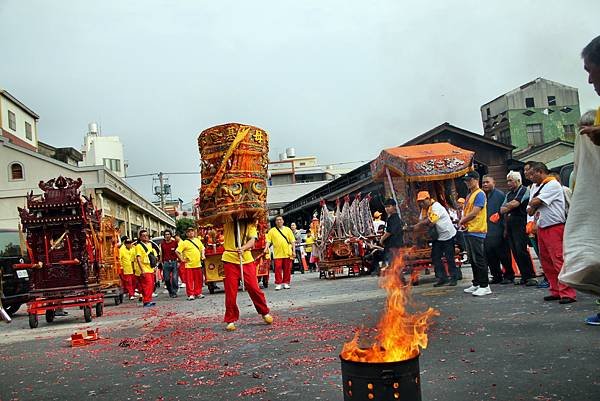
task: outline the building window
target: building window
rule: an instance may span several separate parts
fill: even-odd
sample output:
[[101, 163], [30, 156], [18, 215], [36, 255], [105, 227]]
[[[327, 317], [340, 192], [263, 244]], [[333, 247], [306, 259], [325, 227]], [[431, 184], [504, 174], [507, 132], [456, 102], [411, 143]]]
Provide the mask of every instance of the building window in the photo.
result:
[[300, 162], [299, 164], [300, 166], [304, 166], [307, 164], [304, 162]]
[[528, 124], [526, 127], [527, 131], [528, 143], [529, 145], [534, 146], [542, 145], [544, 142], [542, 124]]
[[564, 124], [563, 127], [565, 134], [565, 139], [569, 140], [574, 142], [575, 138], [576, 131], [575, 126], [574, 124]]
[[498, 141], [505, 144], [511, 145], [511, 136], [509, 128], [504, 130], [500, 131]]
[[32, 140], [33, 136], [32, 135], [32, 125], [27, 122], [25, 122], [25, 129], [26, 137], [28, 140]]
[[556, 97], [554, 96], [548, 96], [547, 98], [548, 102], [548, 106], [556, 106]]
[[486, 109], [486, 113], [487, 117], [490, 117], [491, 115], [491, 111], [489, 107], [487, 108]]
[[9, 165], [10, 182], [11, 181], [24, 180], [24, 174], [23, 167], [20, 163], [14, 162]]
[[121, 171], [121, 164], [119, 159], [114, 159], [104, 158], [103, 161], [105, 167], [112, 171], [119, 172]]
[[16, 131], [16, 117], [14, 113], [12, 111], [8, 110], [8, 116], [9, 128], [14, 131]]
[[535, 107], [535, 105], [534, 98], [530, 97], [526, 98], [525, 99], [525, 105], [527, 108], [531, 108]]

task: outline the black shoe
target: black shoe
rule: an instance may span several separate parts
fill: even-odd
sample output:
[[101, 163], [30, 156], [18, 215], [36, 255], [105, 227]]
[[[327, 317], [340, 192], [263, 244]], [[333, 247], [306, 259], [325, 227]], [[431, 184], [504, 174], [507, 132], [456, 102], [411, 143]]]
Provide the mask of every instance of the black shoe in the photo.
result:
[[568, 304], [576, 302], [576, 299], [575, 299], [568, 297], [564, 297], [560, 299], [559, 304]]
[[450, 280], [448, 284], [448, 286], [457, 286], [457, 281], [455, 280]]
[[505, 285], [513, 283], [515, 281], [512, 279], [505, 278], [507, 279], [503, 279], [500, 283], [501, 285]]
[[[543, 298], [545, 302], [546, 301], [553, 301], [560, 300], [562, 299], [558, 296], [548, 295]], [[567, 299], [572, 299], [570, 298], [564, 298]]]
[[440, 287], [445, 285], [448, 284], [448, 280], [439, 280], [432, 286], [435, 287]]
[[500, 278], [496, 278], [492, 279], [489, 283], [490, 284], [500, 284], [503, 280]]
[[526, 280], [521, 279], [516, 281], [513, 283], [516, 285], [524, 285], [526, 284]]
[[533, 287], [535, 286], [536, 288], [538, 285], [538, 281], [536, 279], [530, 278], [531, 279], [527, 279], [525, 283], [526, 286]]

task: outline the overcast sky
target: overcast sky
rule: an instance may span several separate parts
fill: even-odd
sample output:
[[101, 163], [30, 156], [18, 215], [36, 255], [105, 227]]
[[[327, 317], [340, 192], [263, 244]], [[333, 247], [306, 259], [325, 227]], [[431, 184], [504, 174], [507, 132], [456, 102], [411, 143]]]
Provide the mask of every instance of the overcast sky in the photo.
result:
[[[600, 0], [481, 1], [319, 0], [217, 0], [51, 0], [0, 0], [0, 85], [40, 115], [39, 139], [52, 145], [81, 148], [88, 121], [99, 121], [104, 135], [119, 135], [123, 141], [131, 175], [158, 172], [198, 172], [197, 134], [205, 128], [230, 121], [256, 125], [270, 132], [271, 159], [288, 147], [295, 147], [297, 155], [317, 155], [321, 164], [374, 159], [382, 148], [395, 146], [445, 121], [481, 134], [480, 105], [539, 76], [579, 88], [582, 111], [600, 104], [583, 70], [579, 51], [599, 33]], [[171, 176], [174, 194], [188, 202], [197, 193], [199, 175]], [[152, 178], [133, 178], [129, 180], [145, 196], [151, 193]]]

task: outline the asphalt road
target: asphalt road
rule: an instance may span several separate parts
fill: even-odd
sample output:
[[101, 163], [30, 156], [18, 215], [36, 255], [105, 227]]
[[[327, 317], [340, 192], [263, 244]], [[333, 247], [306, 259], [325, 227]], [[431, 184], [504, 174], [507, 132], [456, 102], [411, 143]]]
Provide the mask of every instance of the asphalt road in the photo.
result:
[[[86, 325], [81, 310], [70, 310], [70, 315], [47, 325], [42, 316], [39, 328], [31, 331], [23, 309], [10, 324], [0, 326], [0, 400], [235, 400], [343, 400], [339, 355], [343, 343], [351, 338], [356, 327], [372, 327], [378, 320], [385, 298], [376, 278], [367, 277], [321, 280], [314, 274], [293, 275], [292, 289], [275, 292], [272, 285], [265, 291], [275, 319], [273, 326], [266, 326], [254, 310], [246, 294], [239, 293], [238, 303], [243, 315], [236, 332], [225, 332], [222, 321], [224, 293], [208, 295], [203, 300], [189, 301], [182, 297], [173, 300], [160, 293], [156, 308], [141, 308], [133, 300], [117, 307], [108, 302], [103, 316]], [[468, 268], [464, 268], [465, 278], [458, 287], [433, 288], [425, 282], [413, 289], [416, 303], [438, 309], [440, 314], [430, 332], [429, 346], [420, 357], [423, 401], [517, 400], [580, 401], [600, 399], [600, 327], [585, 326], [583, 319], [599, 310], [593, 297], [580, 294], [579, 302], [567, 306], [542, 301], [545, 290], [512, 286], [492, 286], [493, 294], [482, 298], [473, 297], [461, 291], [468, 285]], [[67, 340], [71, 332], [98, 327], [102, 339], [88, 346], [71, 349]]]

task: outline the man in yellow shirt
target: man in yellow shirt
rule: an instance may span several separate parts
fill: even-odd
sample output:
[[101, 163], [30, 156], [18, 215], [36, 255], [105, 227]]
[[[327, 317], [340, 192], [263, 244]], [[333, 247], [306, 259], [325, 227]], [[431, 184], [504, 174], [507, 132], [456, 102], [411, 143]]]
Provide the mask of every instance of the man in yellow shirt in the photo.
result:
[[138, 238], [139, 238], [138, 243], [135, 247], [136, 257], [136, 263], [141, 273], [140, 279], [143, 305], [145, 307], [150, 307], [155, 306], [155, 302], [152, 302], [152, 297], [155, 281], [155, 275], [154, 268], [156, 265], [158, 258], [156, 252], [151, 244], [147, 230], [141, 229]]
[[[226, 324], [226, 330], [231, 331], [236, 329], [235, 323], [239, 318], [239, 310], [237, 304], [238, 283], [241, 278], [241, 270], [243, 270], [243, 278], [245, 288], [252, 301], [257, 312], [262, 316], [265, 323], [271, 324], [273, 320], [266, 302], [265, 294], [259, 289], [256, 273], [256, 266], [251, 251], [258, 236], [256, 223], [249, 220], [239, 220], [237, 224], [229, 222], [224, 225], [224, 252], [221, 259], [224, 263], [225, 315], [224, 320]], [[238, 244], [237, 237], [242, 244]]]
[[284, 220], [282, 216], [277, 216], [275, 220], [275, 226], [268, 231], [266, 238], [265, 254], [267, 253], [270, 245], [273, 245], [273, 256], [275, 271], [275, 290], [281, 290], [282, 286], [286, 289], [290, 289], [292, 262], [295, 255], [295, 235], [289, 227], [284, 226]]
[[176, 251], [177, 256], [181, 262], [185, 263], [186, 275], [186, 292], [188, 296], [188, 300], [200, 299], [205, 297], [202, 293], [203, 279], [203, 273], [201, 267], [202, 262], [205, 258], [205, 249], [203, 243], [196, 235], [196, 231], [194, 227], [189, 227], [186, 232], [187, 238], [179, 242]]
[[124, 235], [121, 239], [122, 244], [119, 249], [119, 259], [122, 271], [122, 277], [123, 287], [130, 300], [135, 299], [134, 294], [134, 279], [135, 277], [133, 267], [133, 261], [135, 257], [132, 251], [133, 247], [133, 243], [130, 239], [125, 236]]
[[484, 243], [487, 232], [487, 199], [485, 193], [479, 187], [479, 174], [475, 171], [471, 171], [462, 178], [470, 191], [466, 199], [464, 209], [463, 216], [459, 222], [459, 225], [465, 227], [464, 237], [465, 239], [468, 257], [473, 273], [473, 281], [471, 286], [463, 291], [469, 293], [475, 296], [484, 296], [492, 293], [489, 284], [488, 267], [485, 252]]
[[308, 229], [306, 233], [305, 246], [306, 260], [309, 267], [309, 271], [312, 272], [316, 271], [315, 263], [311, 259], [314, 241], [314, 237], [312, 236], [312, 232]]

